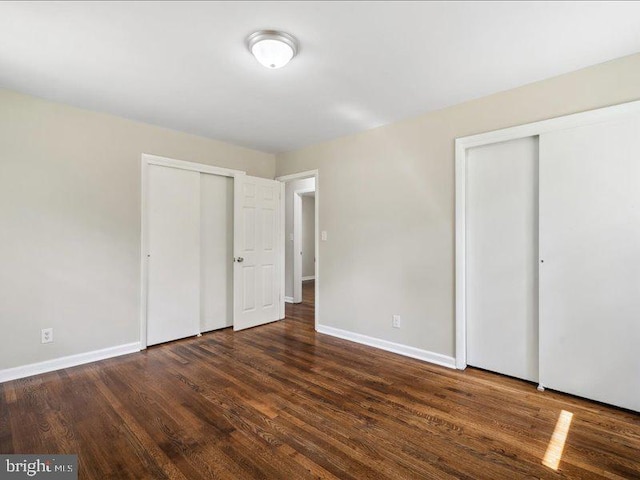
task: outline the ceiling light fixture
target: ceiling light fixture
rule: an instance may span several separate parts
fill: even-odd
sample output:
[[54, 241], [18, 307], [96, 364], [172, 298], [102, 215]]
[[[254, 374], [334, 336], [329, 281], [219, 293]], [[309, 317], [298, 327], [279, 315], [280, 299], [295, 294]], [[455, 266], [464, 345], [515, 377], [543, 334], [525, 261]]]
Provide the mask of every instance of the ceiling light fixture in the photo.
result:
[[248, 48], [258, 61], [259, 63], [268, 68], [273, 69], [279, 68], [285, 65], [297, 54], [298, 48], [298, 41], [292, 36], [284, 32], [271, 30], [261, 30], [250, 35], [247, 39]]

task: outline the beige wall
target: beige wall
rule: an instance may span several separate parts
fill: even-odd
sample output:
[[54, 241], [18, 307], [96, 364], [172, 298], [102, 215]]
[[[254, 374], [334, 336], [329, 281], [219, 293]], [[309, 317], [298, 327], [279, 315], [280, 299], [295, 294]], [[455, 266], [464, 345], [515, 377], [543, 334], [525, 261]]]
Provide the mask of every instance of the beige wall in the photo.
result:
[[[252, 175], [274, 178], [275, 156], [220, 142], [46, 101], [0, 89], [0, 330], [3, 341], [0, 350], [0, 370], [6, 368], [139, 341], [140, 251], [140, 162], [142, 152], [242, 170]], [[40, 329], [54, 327], [54, 344], [40, 344]]]
[[[320, 242], [320, 315], [317, 323], [446, 355], [454, 355], [454, 138], [640, 99], [640, 53], [558, 77], [462, 104], [405, 121], [277, 156], [277, 176], [315, 169], [319, 170], [320, 202], [320, 230], [327, 230], [329, 240]], [[402, 315], [402, 329], [392, 329], [391, 314]]]

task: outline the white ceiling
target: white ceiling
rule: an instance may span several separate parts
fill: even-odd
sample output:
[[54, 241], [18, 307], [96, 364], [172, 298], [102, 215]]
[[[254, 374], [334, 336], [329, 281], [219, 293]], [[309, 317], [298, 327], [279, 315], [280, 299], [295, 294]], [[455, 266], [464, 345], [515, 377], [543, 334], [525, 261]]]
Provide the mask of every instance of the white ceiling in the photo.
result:
[[[286, 151], [388, 123], [640, 51], [640, 2], [258, 2], [77, 2], [62, 3], [0, 2], [0, 86], [66, 103], [272, 152]], [[253, 31], [264, 28], [285, 30], [300, 39], [300, 53], [287, 67], [271, 71], [259, 65], [246, 49], [244, 39]]]

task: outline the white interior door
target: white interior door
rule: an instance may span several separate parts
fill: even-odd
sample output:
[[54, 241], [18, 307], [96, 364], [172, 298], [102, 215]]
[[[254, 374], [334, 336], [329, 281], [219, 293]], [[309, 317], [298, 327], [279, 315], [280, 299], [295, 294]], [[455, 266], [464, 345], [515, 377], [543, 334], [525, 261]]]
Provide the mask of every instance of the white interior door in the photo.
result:
[[234, 250], [235, 254], [234, 281], [234, 330], [240, 330], [281, 319], [282, 289], [283, 248], [284, 239], [281, 239], [281, 183], [277, 181], [243, 175], [237, 175], [234, 184]]
[[233, 320], [233, 179], [230, 177], [201, 173], [201, 274], [201, 332], [209, 331], [232, 326]]
[[530, 137], [474, 148], [467, 150], [466, 209], [466, 278], [467, 364], [531, 381], [538, 380], [538, 293], [537, 289], [538, 233], [538, 137]]
[[540, 383], [547, 387], [631, 409], [640, 411], [640, 212], [640, 118], [636, 117], [618, 121], [547, 133], [540, 137], [540, 260], [540, 339]]
[[148, 256], [147, 341], [147, 346], [199, 334], [200, 320], [200, 174], [197, 172], [155, 165], [148, 165]]

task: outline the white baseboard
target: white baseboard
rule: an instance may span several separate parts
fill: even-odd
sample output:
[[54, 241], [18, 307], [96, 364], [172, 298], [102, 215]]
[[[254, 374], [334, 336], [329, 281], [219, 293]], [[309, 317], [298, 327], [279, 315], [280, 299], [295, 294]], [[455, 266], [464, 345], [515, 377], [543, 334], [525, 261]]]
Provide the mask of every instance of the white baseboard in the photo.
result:
[[315, 280], [315, 275], [311, 276], [304, 276], [300, 279], [303, 281]]
[[317, 325], [316, 328], [318, 332], [358, 343], [366, 345], [395, 353], [453, 369], [456, 368], [455, 358], [429, 351], [368, 336], [361, 334], [323, 325]]
[[294, 301], [293, 297], [285, 296], [284, 300], [285, 300], [286, 303], [294, 303]]
[[80, 365], [96, 361], [136, 352], [140, 352], [140, 342], [133, 342], [135, 343], [126, 344], [88, 352], [67, 356], [32, 364], [0, 370], [0, 383], [39, 374]]

